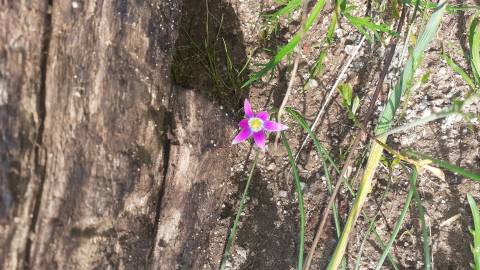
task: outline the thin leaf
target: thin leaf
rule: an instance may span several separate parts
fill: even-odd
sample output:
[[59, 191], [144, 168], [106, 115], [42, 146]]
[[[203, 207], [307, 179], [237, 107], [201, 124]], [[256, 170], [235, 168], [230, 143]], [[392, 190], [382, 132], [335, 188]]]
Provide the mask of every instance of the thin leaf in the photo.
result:
[[[424, 269], [427, 270], [431, 270], [432, 266], [431, 265], [431, 253], [430, 240], [429, 231], [426, 223], [425, 214], [425, 210], [419, 194], [416, 188], [416, 186], [413, 186], [414, 190], [414, 194], [417, 208], [418, 208], [419, 217], [420, 217], [422, 235], [423, 247], [423, 251]], [[412, 170], [416, 170], [415, 166]]]
[[357, 192], [357, 196], [350, 212], [339, 242], [336, 247], [336, 248], [327, 268], [329, 270], [336, 270], [342, 258], [343, 258], [350, 234], [355, 222], [360, 214], [363, 204], [366, 200], [367, 196], [371, 189], [371, 179], [365, 178], [367, 177], [373, 176], [381, 156], [382, 156], [383, 147], [376, 143], [374, 143], [372, 147], [364, 174], [361, 181], [359, 191]]
[[319, 77], [323, 73], [325, 65], [324, 66], [325, 59], [327, 54], [325, 50], [322, 50], [319, 55], [319, 56], [313, 65], [310, 71], [309, 77], [308, 78], [305, 82], [303, 86], [304, 88], [309, 83], [311, 79]]
[[448, 162], [434, 158], [430, 156], [411, 150], [409, 150], [405, 152], [408, 155], [415, 158], [420, 159], [428, 160], [440, 167], [452, 172], [453, 173], [466, 177], [476, 181], [480, 181], [480, 174], [478, 173], [473, 172], [452, 164]]
[[[381, 115], [378, 123], [374, 131], [376, 135], [386, 133], [392, 125], [396, 112], [400, 105], [401, 98], [407, 88], [411, 86], [411, 82], [415, 72], [419, 65], [425, 51], [436, 34], [446, 7], [446, 1], [444, 0], [439, 5], [437, 9], [432, 15], [406, 64], [399, 81], [394, 90], [389, 96], [386, 106]], [[327, 269], [332, 270], [336, 270], [345, 252], [350, 235], [354, 225], [367, 198], [368, 193], [372, 190], [372, 180], [381, 157], [382, 157], [383, 147], [375, 141], [373, 141], [364, 174], [361, 180], [359, 189], [352, 208], [350, 212], [339, 242], [333, 254]], [[377, 139], [381, 142], [385, 143], [388, 136], [381, 136]]]
[[[370, 219], [368, 217], [367, 219], [369, 222], [369, 226], [367, 231], [364, 235], [356, 260], [354, 269], [356, 270], [360, 269], [360, 265], [364, 248], [368, 238], [372, 231], [375, 233], [376, 240], [380, 243], [380, 246], [381, 250], [385, 250], [385, 246], [379, 235], [376, 230], [375, 225], [376, 220], [377, 218], [381, 213], [381, 208], [380, 210], [379, 208], [374, 217]], [[391, 181], [389, 181], [387, 186], [384, 192], [381, 197], [379, 204], [379, 205], [383, 205], [385, 198], [389, 191]], [[395, 262], [391, 256], [390, 252], [387, 256], [387, 257], [389, 261], [396, 270], [398, 270], [399, 269]], [[366, 214], [363, 215], [366, 216]]]
[[246, 87], [253, 83], [261, 78], [276, 67], [281, 61], [285, 57], [289, 54], [292, 53], [303, 37], [304, 33], [306, 33], [312, 26], [319, 16], [321, 11], [325, 4], [325, 0], [318, 0], [313, 9], [310, 15], [308, 16], [304, 25], [286, 45], [281, 48], [278, 52], [262, 69], [251, 76], [250, 78], [242, 87]]
[[277, 19], [287, 14], [290, 14], [295, 10], [299, 8], [301, 4], [301, 0], [291, 0], [283, 7], [274, 13], [265, 15], [266, 16], [271, 18], [272, 19]]
[[398, 34], [394, 31], [389, 29], [386, 25], [382, 24], [377, 24], [371, 21], [372, 20], [368, 17], [360, 17], [352, 16], [348, 14], [345, 14], [345, 17], [349, 20], [352, 25], [356, 27], [359, 31], [362, 30], [366, 30], [364, 29], [371, 31], [375, 33], [380, 32], [386, 33], [393, 36], [395, 36]]
[[444, 58], [444, 59], [453, 71], [460, 75], [462, 77], [472, 90], [474, 90], [477, 88], [476, 87], [473, 81], [464, 70], [460, 66], [456, 64], [452, 58], [447, 54], [446, 53], [442, 53], [442, 58]]
[[419, 66], [425, 50], [426, 50], [436, 34], [438, 28], [445, 10], [445, 6], [446, 1], [444, 0], [439, 6], [436, 12], [433, 13], [425, 28], [425, 29], [406, 63], [399, 82], [387, 100], [387, 104], [381, 115], [379, 122], [376, 127], [375, 132], [377, 134], [381, 134], [387, 132], [393, 122], [393, 119], [401, 101], [401, 98], [406, 89], [410, 86], [414, 76], [415, 71]]
[[467, 193], [467, 199], [471, 209], [473, 220], [474, 225], [473, 238], [473, 242], [472, 251], [474, 259], [474, 269], [476, 270], [480, 270], [480, 212], [478, 208], [477, 204], [474, 199], [470, 193]]
[[477, 84], [480, 84], [480, 29], [479, 25], [480, 25], [478, 16], [472, 22], [470, 27], [469, 36], [470, 45], [471, 51], [471, 61], [472, 67], [474, 74], [475, 79], [476, 77]]
[[287, 150], [289, 162], [293, 173], [298, 200], [298, 207], [300, 215], [300, 222], [299, 245], [297, 265], [299, 270], [301, 270], [303, 266], [304, 246], [305, 224], [305, 216], [303, 198], [302, 190], [300, 182], [300, 178], [299, 176], [297, 167], [289, 144], [285, 136], [284, 132], [281, 132], [282, 137], [282, 141], [284, 145]]
[[[330, 193], [332, 192], [332, 185], [330, 175], [328, 168], [328, 164], [330, 163], [338, 173], [339, 171], [338, 167], [331, 157], [328, 152], [319, 141], [318, 139], [308, 126], [308, 124], [298, 111], [296, 111], [291, 108], [286, 108], [287, 113], [294, 118], [294, 119], [308, 134], [314, 143], [318, 154], [322, 160], [324, 168], [324, 172], [327, 179], [327, 187]], [[335, 202], [332, 206], [332, 210], [334, 217], [335, 226], [337, 230], [338, 237], [340, 237], [341, 230], [340, 229], [340, 220], [337, 208], [337, 204]]]
[[329, 26], [327, 30], [326, 39], [328, 44], [332, 44], [335, 30], [336, 28], [338, 17], [339, 11], [338, 13], [339, 8], [338, 4], [341, 2], [337, 1], [336, 4], [337, 7], [333, 13], [331, 21]]
[[405, 202], [401, 213], [396, 223], [393, 231], [385, 249], [384, 250], [379, 260], [375, 269], [378, 270], [382, 267], [385, 260], [395, 240], [397, 235], [400, 230], [404, 220], [414, 194], [414, 187], [416, 184], [418, 173], [417, 175], [417, 170], [414, 168], [412, 171], [410, 179], [410, 189], [405, 200]]
[[[319, 155], [322, 159], [324, 164], [326, 164], [328, 160], [338, 175], [340, 174], [340, 170], [328, 152], [323, 146], [310, 128], [308, 124], [300, 113], [291, 108], [286, 108], [287, 113], [308, 133], [308, 135], [313, 141]], [[332, 207], [332, 210], [334, 214], [334, 220], [336, 228], [339, 228], [339, 223], [340, 223], [336, 206], [335, 202]], [[374, 228], [375, 238], [381, 249], [384, 250], [385, 246], [381, 238], [376, 230]], [[399, 269], [395, 260], [390, 253], [388, 255], [388, 260], [396, 270]], [[349, 185], [347, 181], [344, 182], [352, 196], [356, 196], [353, 190]], [[373, 222], [366, 213], [362, 213], [366, 220]], [[332, 182], [329, 178], [329, 174], [326, 174], [327, 178], [327, 183]], [[345, 258], [341, 263], [345, 262]]]
[[[454, 13], [464, 11], [472, 11], [479, 10], [479, 7], [475, 5], [457, 4], [448, 4], [446, 8], [446, 12], [449, 13]], [[404, 4], [412, 5], [414, 2], [417, 3], [418, 7], [422, 9], [426, 9], [433, 10], [437, 8], [438, 7], [437, 3], [432, 1], [414, 0], [403, 0]]]
[[227, 243], [220, 267], [220, 270], [226, 269], [225, 268], [231, 254], [231, 252], [235, 238], [237, 229], [239, 222], [241, 214], [243, 211], [245, 203], [247, 198], [248, 192], [257, 162], [258, 162], [259, 152], [257, 151], [255, 159], [252, 165], [252, 166], [242, 197], [236, 215]]

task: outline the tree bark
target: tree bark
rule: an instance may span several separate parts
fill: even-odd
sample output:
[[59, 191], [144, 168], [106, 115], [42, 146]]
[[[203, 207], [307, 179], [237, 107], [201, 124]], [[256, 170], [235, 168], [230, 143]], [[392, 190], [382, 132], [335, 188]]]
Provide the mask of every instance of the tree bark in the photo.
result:
[[0, 269], [17, 269], [23, 266], [33, 218], [33, 211], [38, 200], [38, 194], [41, 184], [41, 179], [39, 171], [40, 147], [39, 141], [42, 136], [44, 109], [42, 105], [42, 98], [45, 87], [44, 80], [45, 74], [41, 67], [45, 65], [46, 58], [43, 53], [47, 7], [46, 1], [32, 1], [27, 4], [20, 1], [0, 1], [0, 152]]
[[[183, 90], [176, 93], [176, 100], [173, 105], [174, 109], [173, 120], [174, 125], [173, 134], [174, 140], [170, 142], [169, 163], [167, 168], [165, 186], [159, 213], [160, 213], [154, 249], [154, 269], [210, 269], [217, 268], [221, 258], [223, 249], [223, 242], [218, 243], [213, 240], [216, 232], [212, 230], [218, 221], [226, 191], [226, 184], [229, 179], [231, 164], [229, 149], [230, 143], [229, 138], [233, 131], [232, 125], [224, 112], [196, 92]], [[207, 258], [205, 250], [214, 250], [213, 258]], [[172, 268], [164, 268], [164, 266], [172, 266]]]
[[180, 268], [197, 269], [205, 264], [200, 250], [210, 247], [209, 230], [215, 221], [225, 193], [222, 183], [228, 180], [230, 163], [227, 148], [232, 125], [213, 103], [193, 91], [179, 90], [171, 85], [170, 68], [180, 15], [180, 0], [130, 1], [125, 0], [45, 1], [0, 1], [0, 25], [7, 25], [0, 32], [0, 207], [0, 269], [175, 269]]

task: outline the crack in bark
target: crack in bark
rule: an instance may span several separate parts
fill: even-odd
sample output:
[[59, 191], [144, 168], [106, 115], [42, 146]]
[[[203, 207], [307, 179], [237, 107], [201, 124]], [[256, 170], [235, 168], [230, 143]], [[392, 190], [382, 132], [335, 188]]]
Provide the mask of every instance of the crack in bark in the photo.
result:
[[[46, 109], [46, 85], [48, 61], [52, 29], [52, 15], [51, 11], [53, 4], [53, 0], [48, 0], [44, 10], [45, 14], [44, 19], [44, 30], [42, 34], [42, 41], [40, 65], [40, 85], [37, 102], [37, 112], [39, 121], [38, 130], [35, 143], [34, 156], [34, 182], [39, 180], [37, 193], [35, 196], [34, 206], [32, 210], [32, 217], [30, 223], [29, 233], [33, 235], [38, 218], [46, 175], [45, 174], [47, 162], [47, 152], [43, 150], [43, 157], [41, 157], [42, 153], [43, 134], [45, 129]], [[24, 265], [24, 269], [29, 269], [31, 257], [32, 240], [30, 236], [27, 239], [25, 250]]]
[[[159, 222], [162, 205], [162, 201], [165, 193], [168, 170], [169, 166], [171, 145], [171, 140], [169, 135], [165, 135], [163, 139], [164, 140], [163, 147], [163, 170], [162, 181], [159, 188], [156, 207], [155, 214], [155, 221], [152, 235], [154, 236], [154, 241], [149, 255], [150, 261], [150, 265], [154, 266], [154, 254], [156, 242], [156, 238]], [[170, 134], [171, 130], [172, 130], [173, 124], [174, 119], [173, 112], [165, 111], [163, 124], [166, 134]]]

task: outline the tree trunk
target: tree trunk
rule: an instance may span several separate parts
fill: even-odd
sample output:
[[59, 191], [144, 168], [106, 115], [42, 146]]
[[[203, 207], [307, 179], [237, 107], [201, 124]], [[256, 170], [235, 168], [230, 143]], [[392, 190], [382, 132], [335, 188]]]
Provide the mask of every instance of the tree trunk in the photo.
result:
[[210, 101], [191, 90], [180, 90], [171, 86], [170, 68], [180, 15], [180, 0], [115, 1], [89, 0], [80, 1], [0, 0], [0, 150], [0, 269], [198, 269], [206, 263], [200, 251], [212, 245], [209, 239], [209, 229], [216, 220], [225, 192], [223, 185], [229, 175], [228, 140], [234, 126]]

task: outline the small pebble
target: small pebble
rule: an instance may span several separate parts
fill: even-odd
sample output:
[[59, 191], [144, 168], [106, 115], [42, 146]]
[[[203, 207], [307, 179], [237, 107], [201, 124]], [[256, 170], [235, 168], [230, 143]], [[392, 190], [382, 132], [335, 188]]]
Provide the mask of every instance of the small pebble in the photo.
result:
[[76, 1], [72, 1], [72, 3], [71, 4], [73, 9], [77, 9], [80, 8], [80, 3]]
[[319, 86], [318, 81], [314, 80], [316, 79], [311, 79], [308, 83], [308, 87], [311, 89], [317, 88]]
[[247, 250], [241, 247], [237, 247], [236, 249], [236, 253], [242, 258], [245, 260], [247, 257]]
[[355, 45], [346, 45], [345, 50], [345, 52], [349, 55], [353, 55], [355, 51], [356, 47]]
[[306, 183], [302, 182], [300, 182], [301, 189], [304, 190], [306, 187]]
[[276, 165], [274, 163], [270, 163], [272, 164], [268, 165], [267, 170], [272, 171], [274, 171], [276, 169]]

